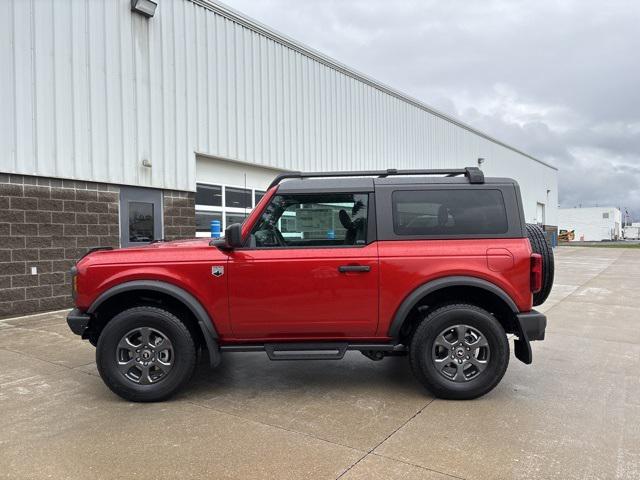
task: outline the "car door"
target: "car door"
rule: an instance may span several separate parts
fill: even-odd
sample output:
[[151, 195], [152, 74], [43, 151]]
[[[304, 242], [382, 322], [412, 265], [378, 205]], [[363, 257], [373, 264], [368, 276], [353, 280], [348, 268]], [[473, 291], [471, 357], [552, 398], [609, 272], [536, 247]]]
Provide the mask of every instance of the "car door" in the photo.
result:
[[362, 338], [374, 336], [378, 320], [378, 257], [370, 200], [368, 193], [337, 193], [319, 194], [276, 194], [253, 227], [246, 247], [230, 253], [228, 269], [230, 315], [234, 337], [241, 339], [325, 339]]

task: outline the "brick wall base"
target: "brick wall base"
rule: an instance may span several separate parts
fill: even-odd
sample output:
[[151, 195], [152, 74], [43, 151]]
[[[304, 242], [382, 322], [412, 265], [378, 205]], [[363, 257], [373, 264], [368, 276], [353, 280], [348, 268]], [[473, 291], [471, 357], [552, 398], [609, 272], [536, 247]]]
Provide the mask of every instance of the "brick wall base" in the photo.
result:
[[[109, 184], [56, 179], [0, 173], [0, 318], [4, 317], [72, 307], [69, 270], [74, 263], [91, 248], [101, 246], [120, 247], [119, 210], [119, 186]], [[195, 194], [188, 192], [164, 191], [164, 227], [166, 240], [195, 237]]]
[[119, 246], [118, 187], [105, 184], [16, 175], [0, 174], [0, 317], [71, 307], [69, 269], [89, 248], [99, 246]]
[[187, 238], [193, 238], [196, 236], [195, 215], [195, 194], [192, 192], [174, 191], [166, 190], [163, 193], [163, 205], [164, 239], [168, 241], [173, 240]]

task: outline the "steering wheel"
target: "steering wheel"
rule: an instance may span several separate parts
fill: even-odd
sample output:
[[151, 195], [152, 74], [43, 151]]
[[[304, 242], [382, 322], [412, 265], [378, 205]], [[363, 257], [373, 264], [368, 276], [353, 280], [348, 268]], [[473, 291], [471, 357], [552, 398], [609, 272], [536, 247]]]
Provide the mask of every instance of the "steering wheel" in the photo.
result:
[[275, 225], [268, 223], [266, 224], [267, 228], [271, 233], [273, 235], [273, 239], [278, 246], [283, 247], [287, 246], [287, 243], [282, 234]]
[[285, 239], [279, 229], [274, 226], [273, 230], [274, 236], [274, 237], [279, 245], [283, 247], [287, 246], [287, 243]]
[[347, 212], [343, 209], [342, 208], [339, 212], [339, 220], [345, 230], [349, 231], [354, 229], [354, 224]]

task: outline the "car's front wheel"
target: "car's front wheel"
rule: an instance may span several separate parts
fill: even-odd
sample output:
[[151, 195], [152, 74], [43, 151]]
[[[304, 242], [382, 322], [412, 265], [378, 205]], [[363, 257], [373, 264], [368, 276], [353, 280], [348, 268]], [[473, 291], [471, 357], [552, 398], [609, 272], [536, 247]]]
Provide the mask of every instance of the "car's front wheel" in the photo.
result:
[[507, 368], [509, 360], [509, 346], [505, 331], [497, 320], [487, 311], [474, 305], [464, 304], [454, 304], [435, 309], [418, 326], [411, 341], [409, 354], [412, 369], [416, 377], [431, 393], [440, 398], [461, 400], [476, 398], [492, 390], [501, 380]]
[[132, 401], [147, 402], [164, 400], [176, 392], [192, 376], [196, 362], [196, 349], [193, 339], [186, 326], [172, 313], [156, 307], [143, 306], [129, 309], [117, 314], [105, 327], [99, 337], [96, 352], [96, 359], [98, 370], [104, 382], [112, 391], [125, 399]]

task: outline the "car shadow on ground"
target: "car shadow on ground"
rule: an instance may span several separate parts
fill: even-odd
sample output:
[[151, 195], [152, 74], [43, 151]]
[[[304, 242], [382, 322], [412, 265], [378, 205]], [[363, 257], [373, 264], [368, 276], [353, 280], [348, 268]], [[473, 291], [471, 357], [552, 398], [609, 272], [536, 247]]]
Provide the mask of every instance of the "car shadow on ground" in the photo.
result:
[[224, 354], [222, 363], [214, 369], [210, 368], [206, 357], [199, 362], [193, 377], [185, 389], [183, 398], [195, 393], [208, 394], [241, 394], [249, 392], [251, 394], [300, 391], [351, 392], [367, 390], [373, 393], [393, 391], [399, 394], [430, 396], [413, 377], [409, 363], [408, 357], [390, 357], [374, 362], [358, 352], [348, 352], [343, 360], [270, 361], [264, 353], [238, 353]]

